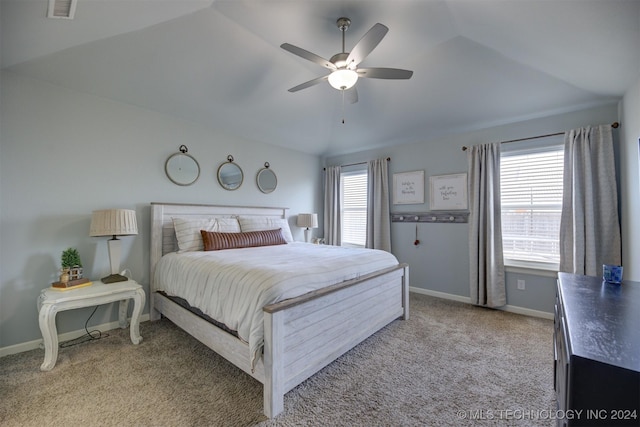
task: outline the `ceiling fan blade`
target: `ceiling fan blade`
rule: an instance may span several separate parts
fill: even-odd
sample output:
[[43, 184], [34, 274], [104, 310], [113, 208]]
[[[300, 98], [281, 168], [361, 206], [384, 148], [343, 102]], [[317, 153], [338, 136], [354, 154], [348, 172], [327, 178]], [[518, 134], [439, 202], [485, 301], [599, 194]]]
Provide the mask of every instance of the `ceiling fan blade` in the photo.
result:
[[336, 66], [328, 60], [321, 57], [306, 50], [290, 44], [288, 43], [283, 43], [280, 47], [289, 52], [322, 66], [331, 70], [336, 70]]
[[384, 37], [388, 31], [388, 28], [382, 24], [376, 23], [358, 42], [351, 51], [347, 59], [348, 68], [353, 69], [371, 53]]
[[344, 97], [345, 101], [351, 104], [354, 104], [358, 102], [358, 94], [355, 86], [353, 86], [353, 87], [349, 89], [344, 91]]
[[413, 71], [400, 69], [390, 68], [360, 68], [356, 70], [359, 77], [369, 78], [388, 79], [409, 79], [413, 75]]
[[287, 90], [290, 92], [295, 92], [315, 85], [327, 80], [328, 79], [328, 75], [320, 77], [319, 77], [306, 82], [296, 86], [289, 89]]

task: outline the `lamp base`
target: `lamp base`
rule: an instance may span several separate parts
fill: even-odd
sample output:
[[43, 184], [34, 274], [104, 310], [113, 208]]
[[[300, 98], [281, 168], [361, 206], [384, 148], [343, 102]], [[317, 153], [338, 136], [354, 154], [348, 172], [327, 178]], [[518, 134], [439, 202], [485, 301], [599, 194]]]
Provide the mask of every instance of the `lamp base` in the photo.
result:
[[106, 284], [120, 282], [130, 280], [127, 277], [119, 274], [112, 274], [110, 275], [105, 277], [101, 279], [102, 282]]

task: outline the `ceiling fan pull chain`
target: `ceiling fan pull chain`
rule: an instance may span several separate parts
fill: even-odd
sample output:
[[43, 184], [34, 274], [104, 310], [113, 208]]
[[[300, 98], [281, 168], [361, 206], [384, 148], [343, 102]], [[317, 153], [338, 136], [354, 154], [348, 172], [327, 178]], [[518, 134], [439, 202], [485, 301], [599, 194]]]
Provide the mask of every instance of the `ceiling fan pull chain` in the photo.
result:
[[343, 116], [342, 120], [342, 124], [346, 123], [345, 122], [344, 118], [345, 112], [345, 92], [346, 91], [342, 90], [342, 116]]

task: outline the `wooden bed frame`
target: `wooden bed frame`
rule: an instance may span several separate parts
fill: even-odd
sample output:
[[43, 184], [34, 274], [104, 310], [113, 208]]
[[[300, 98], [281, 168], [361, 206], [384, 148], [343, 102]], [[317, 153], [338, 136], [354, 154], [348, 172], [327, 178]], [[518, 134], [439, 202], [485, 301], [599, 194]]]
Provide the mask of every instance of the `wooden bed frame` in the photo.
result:
[[171, 217], [198, 218], [245, 215], [287, 218], [287, 208], [247, 207], [162, 203], [151, 203], [151, 209], [150, 294], [150, 318], [157, 321], [162, 314], [181, 328], [264, 385], [264, 414], [271, 419], [284, 410], [284, 394], [292, 389], [374, 333], [399, 317], [409, 319], [409, 300], [408, 265], [402, 264], [291, 299], [264, 307], [264, 354], [252, 370], [248, 345], [230, 334], [206, 321], [156, 292], [154, 286], [155, 265], [163, 255], [176, 250], [176, 240]]

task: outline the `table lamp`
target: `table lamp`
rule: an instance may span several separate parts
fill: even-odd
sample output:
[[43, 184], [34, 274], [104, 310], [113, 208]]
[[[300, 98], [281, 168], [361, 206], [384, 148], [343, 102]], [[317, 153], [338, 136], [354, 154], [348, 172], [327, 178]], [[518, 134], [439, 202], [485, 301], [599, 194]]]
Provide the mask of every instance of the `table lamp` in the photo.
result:
[[111, 271], [111, 274], [101, 279], [102, 283], [112, 283], [130, 280], [126, 277], [119, 274], [121, 250], [121, 242], [116, 236], [134, 235], [138, 234], [136, 215], [134, 210], [120, 209], [93, 210], [90, 231], [90, 236], [113, 236], [108, 242], [108, 247]]
[[311, 232], [310, 228], [318, 228], [318, 219], [316, 213], [302, 213], [298, 215], [297, 222], [298, 227], [306, 228], [305, 231], [305, 240], [308, 244], [310, 242], [310, 238]]

